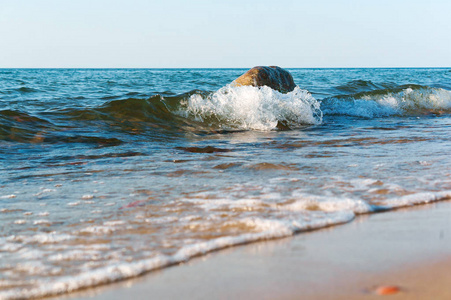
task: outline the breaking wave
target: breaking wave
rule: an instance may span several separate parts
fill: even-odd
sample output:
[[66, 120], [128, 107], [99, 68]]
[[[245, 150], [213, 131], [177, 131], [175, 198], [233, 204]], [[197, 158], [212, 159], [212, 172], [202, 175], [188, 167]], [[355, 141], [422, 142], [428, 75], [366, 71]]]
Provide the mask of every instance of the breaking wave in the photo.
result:
[[415, 116], [427, 114], [439, 114], [451, 112], [451, 91], [440, 88], [434, 88], [425, 86], [413, 85], [407, 85], [394, 88], [383, 89], [338, 96], [323, 99], [321, 107], [324, 115], [343, 115], [369, 118], [389, 116]]
[[205, 97], [198, 94], [193, 95], [183, 102], [181, 108], [177, 113], [188, 118], [192, 118], [199, 122], [206, 123], [212, 126], [218, 125], [229, 129], [252, 130], [259, 130], [266, 131], [278, 128], [296, 128], [302, 125], [311, 124], [319, 124], [322, 120], [322, 115], [319, 102], [311, 96], [309, 92], [296, 87], [292, 92], [285, 94], [280, 93], [265, 86], [260, 88], [248, 86], [236, 87], [226, 86], [216, 92]]

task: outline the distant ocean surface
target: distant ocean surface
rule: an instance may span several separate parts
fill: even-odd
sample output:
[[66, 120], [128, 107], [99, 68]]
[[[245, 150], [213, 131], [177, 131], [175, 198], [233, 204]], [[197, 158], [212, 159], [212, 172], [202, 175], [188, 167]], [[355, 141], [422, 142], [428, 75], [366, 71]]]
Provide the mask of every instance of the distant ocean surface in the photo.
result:
[[151, 270], [175, 264], [216, 249], [259, 240], [285, 237], [308, 230], [349, 222], [358, 215], [451, 198], [451, 69], [289, 69], [298, 87], [291, 93], [281, 94], [266, 87], [229, 87], [229, 83], [247, 70], [243, 69], [0, 69], [0, 299], [24, 299], [59, 294], [136, 276]]

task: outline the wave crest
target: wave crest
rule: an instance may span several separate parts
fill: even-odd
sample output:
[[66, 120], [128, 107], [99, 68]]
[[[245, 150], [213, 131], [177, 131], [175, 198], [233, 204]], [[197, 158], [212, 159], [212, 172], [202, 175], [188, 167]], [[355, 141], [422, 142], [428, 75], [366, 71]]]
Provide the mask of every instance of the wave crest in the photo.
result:
[[245, 86], [235, 87], [228, 85], [207, 96], [198, 94], [193, 95], [181, 102], [181, 106], [176, 113], [186, 118], [190, 118], [210, 126], [218, 126], [223, 129], [254, 130], [268, 131], [278, 128], [294, 128], [310, 124], [320, 124], [322, 120], [322, 113], [320, 107], [320, 103], [307, 91], [296, 87], [291, 93], [283, 94], [266, 86], [260, 87]]
[[433, 113], [439, 114], [445, 112], [451, 112], [451, 91], [440, 88], [436, 88], [411, 85], [413, 86], [401, 86], [395, 89], [386, 89], [363, 93], [358, 93], [345, 96], [338, 96], [324, 99], [322, 102], [322, 109], [325, 115], [344, 115], [370, 118], [397, 115], [403, 116], [418, 115]]

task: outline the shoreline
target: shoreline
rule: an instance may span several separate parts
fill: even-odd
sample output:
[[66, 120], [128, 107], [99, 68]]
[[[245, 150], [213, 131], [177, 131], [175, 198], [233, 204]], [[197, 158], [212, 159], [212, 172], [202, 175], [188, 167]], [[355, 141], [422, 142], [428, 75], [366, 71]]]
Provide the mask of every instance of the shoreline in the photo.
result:
[[196, 258], [184, 263], [151, 272], [143, 276], [112, 284], [89, 289], [57, 297], [59, 299], [92, 299], [96, 300], [132, 298], [139, 299], [148, 299], [150, 294], [154, 299], [178, 299], [182, 298], [199, 299], [226, 299], [230, 298], [287, 299], [380, 299], [373, 289], [380, 285], [395, 285], [400, 287], [401, 291], [391, 297], [398, 299], [432, 298], [437, 299], [449, 299], [451, 294], [448, 284], [451, 277], [451, 236], [451, 200], [386, 212], [360, 216], [350, 223], [299, 234], [292, 237], [249, 244], [225, 249]]

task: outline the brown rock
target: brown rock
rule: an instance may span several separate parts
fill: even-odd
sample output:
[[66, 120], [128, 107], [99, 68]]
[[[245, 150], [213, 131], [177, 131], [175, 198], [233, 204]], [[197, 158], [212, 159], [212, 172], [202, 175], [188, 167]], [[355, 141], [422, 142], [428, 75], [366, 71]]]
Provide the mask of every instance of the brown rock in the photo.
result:
[[251, 69], [244, 74], [233, 81], [231, 85], [240, 86], [267, 86], [282, 93], [287, 93], [293, 91], [296, 85], [294, 83], [292, 75], [287, 71], [279, 67], [275, 66], [258, 66]]

